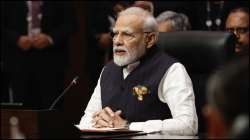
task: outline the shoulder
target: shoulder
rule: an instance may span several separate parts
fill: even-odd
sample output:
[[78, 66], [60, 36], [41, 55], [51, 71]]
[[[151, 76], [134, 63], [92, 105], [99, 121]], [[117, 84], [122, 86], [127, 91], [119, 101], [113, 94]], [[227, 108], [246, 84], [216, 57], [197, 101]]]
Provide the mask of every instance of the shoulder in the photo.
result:
[[164, 51], [159, 50], [154, 57], [155, 57], [157, 63], [161, 65], [161, 66], [165, 66], [163, 65], [170, 67], [174, 64], [179, 62], [178, 61], [178, 60], [164, 52]]
[[102, 75], [110, 76], [112, 73], [112, 75], [120, 72], [122, 68], [122, 67], [119, 66], [114, 63], [113, 60], [109, 62], [104, 66], [103, 70], [102, 74], [103, 73]]
[[181, 70], [185, 69], [185, 67], [182, 63], [178, 62], [173, 63], [170, 67], [170, 69], [183, 69]]
[[167, 73], [185, 73], [186, 75], [187, 72], [185, 66], [179, 62], [176, 62], [172, 64], [167, 71]]
[[120, 67], [116, 65], [113, 60], [109, 62], [104, 66], [104, 71], [107, 70], [112, 69]]
[[181, 82], [181, 81], [185, 83], [188, 82], [188, 83], [190, 82], [191, 84], [191, 80], [187, 71], [184, 65], [178, 62], [174, 63], [173, 63], [166, 72], [165, 74], [166, 78], [171, 79], [174, 81], [176, 81]]

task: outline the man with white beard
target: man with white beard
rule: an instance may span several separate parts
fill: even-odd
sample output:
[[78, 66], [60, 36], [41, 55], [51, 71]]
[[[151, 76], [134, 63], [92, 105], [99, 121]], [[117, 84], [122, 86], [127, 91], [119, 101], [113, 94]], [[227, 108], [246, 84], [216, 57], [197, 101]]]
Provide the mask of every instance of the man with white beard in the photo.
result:
[[84, 115], [81, 119], [79, 126], [81, 128], [127, 128], [131, 130], [138, 130], [146, 132], [154, 132], [159, 131], [170, 134], [179, 135], [197, 135], [198, 125], [192, 83], [186, 71], [184, 66], [157, 48], [155, 44], [158, 37], [157, 23], [152, 15], [143, 9], [136, 7], [131, 7], [120, 13], [113, 29], [113, 49], [114, 61], [110, 62], [104, 67], [94, 92], [88, 104]]

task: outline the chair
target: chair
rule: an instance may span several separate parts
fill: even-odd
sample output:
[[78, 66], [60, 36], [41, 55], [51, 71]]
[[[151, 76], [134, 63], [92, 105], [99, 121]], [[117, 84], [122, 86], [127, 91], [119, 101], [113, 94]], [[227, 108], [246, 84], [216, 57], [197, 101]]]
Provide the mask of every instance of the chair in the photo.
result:
[[226, 32], [202, 31], [187, 31], [183, 32], [170, 32], [160, 33], [157, 45], [162, 49], [168, 54], [172, 56], [181, 62], [186, 68], [192, 80], [195, 96], [196, 107], [198, 118], [199, 127], [198, 132], [201, 133], [205, 132], [206, 125], [206, 121], [203, 116], [202, 112], [202, 108], [206, 102], [205, 93], [206, 87], [206, 83], [208, 78], [213, 72], [215, 70], [220, 66], [231, 59], [234, 55], [235, 36], [233, 34]]

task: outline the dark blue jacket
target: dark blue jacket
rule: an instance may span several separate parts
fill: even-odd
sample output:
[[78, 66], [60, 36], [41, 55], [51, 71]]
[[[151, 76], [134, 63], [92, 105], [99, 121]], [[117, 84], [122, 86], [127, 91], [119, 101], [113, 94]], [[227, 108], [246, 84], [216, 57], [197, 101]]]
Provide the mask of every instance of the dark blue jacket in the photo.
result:
[[[148, 51], [146, 56], [140, 60], [140, 65], [136, 68], [124, 79], [123, 76], [123, 72], [122, 68], [112, 62], [108, 63], [104, 69], [101, 78], [101, 99], [103, 108], [109, 106], [114, 111], [118, 110], [122, 110], [122, 117], [130, 122], [134, 122], [150, 120], [159, 119], [163, 120], [172, 117], [168, 105], [160, 101], [158, 95], [158, 87], [161, 80], [167, 70], [172, 64], [176, 62], [175, 60], [163, 52], [158, 50], [155, 45], [150, 51]], [[144, 86], [150, 91], [149, 94], [144, 95], [142, 101], [138, 100], [137, 96], [133, 95], [133, 88], [139, 86], [139, 85]]]

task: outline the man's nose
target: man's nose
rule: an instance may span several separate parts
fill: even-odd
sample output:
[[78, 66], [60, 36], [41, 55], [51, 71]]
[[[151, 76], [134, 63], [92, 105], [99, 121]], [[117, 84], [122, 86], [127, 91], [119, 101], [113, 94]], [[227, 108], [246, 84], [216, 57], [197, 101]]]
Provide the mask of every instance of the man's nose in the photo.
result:
[[238, 30], [234, 30], [233, 32], [237, 38], [238, 40], [240, 38], [240, 34], [236, 31]]
[[123, 40], [120, 34], [118, 34], [114, 39], [113, 41], [114, 45], [118, 46], [123, 45]]

